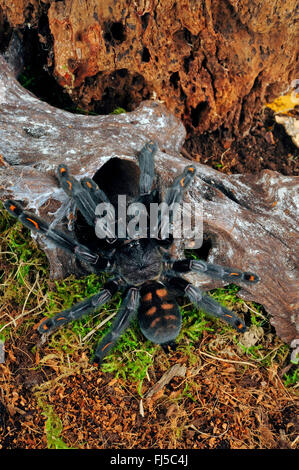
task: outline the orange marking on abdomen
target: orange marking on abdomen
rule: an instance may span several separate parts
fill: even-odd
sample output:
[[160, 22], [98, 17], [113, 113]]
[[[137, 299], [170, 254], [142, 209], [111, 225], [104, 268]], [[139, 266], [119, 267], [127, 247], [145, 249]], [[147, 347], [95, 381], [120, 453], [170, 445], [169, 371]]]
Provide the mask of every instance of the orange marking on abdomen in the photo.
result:
[[35, 220], [29, 218], [25, 218], [32, 223], [36, 228], [38, 231], [40, 228], [38, 224]]
[[184, 187], [184, 179], [183, 177], [180, 181], [181, 186]]
[[110, 342], [106, 344], [101, 350], [102, 351], [104, 351], [108, 346], [112, 344], [112, 342]]
[[148, 311], [147, 309], [146, 315], [150, 315], [149, 316], [153, 315], [156, 311], [157, 310], [155, 306], [151, 307]]
[[178, 318], [174, 315], [165, 315], [165, 319], [168, 320], [175, 320]]
[[155, 319], [151, 322], [150, 327], [153, 328], [155, 327], [158, 322], [160, 322], [161, 318], [159, 317]]
[[254, 281], [255, 279], [255, 278], [252, 274], [249, 279], [250, 281]]
[[92, 188], [92, 184], [88, 181], [86, 181], [86, 185], [90, 188]]
[[16, 209], [16, 206], [14, 205], [10, 205], [9, 208], [12, 212], [13, 211]]
[[152, 299], [152, 294], [151, 292], [147, 292], [149, 293], [145, 294], [143, 298], [142, 299], [142, 300], [147, 301], [151, 301]]
[[240, 276], [239, 275], [239, 273], [232, 273], [234, 272], [230, 273], [230, 275]]
[[163, 288], [159, 289], [157, 289], [156, 292], [157, 296], [161, 298], [165, 297], [167, 294], [167, 290]]
[[68, 180], [65, 181], [68, 183], [70, 191], [72, 188], [72, 183]]
[[161, 305], [162, 309], [167, 310], [169, 310], [173, 308], [174, 306], [173, 304], [169, 303], [165, 303]]

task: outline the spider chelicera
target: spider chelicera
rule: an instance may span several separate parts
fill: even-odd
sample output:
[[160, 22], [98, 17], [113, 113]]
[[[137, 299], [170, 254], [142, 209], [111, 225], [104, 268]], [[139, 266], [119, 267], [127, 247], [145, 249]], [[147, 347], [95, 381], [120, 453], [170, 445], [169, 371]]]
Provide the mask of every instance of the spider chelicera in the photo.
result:
[[[201, 260], [188, 259], [172, 260], [169, 251], [174, 238], [149, 237], [137, 238], [128, 237], [100, 239], [94, 236], [92, 243], [87, 242], [86, 231], [94, 233], [97, 221], [96, 208], [100, 203], [109, 201], [116, 207], [117, 196], [123, 192], [127, 193], [130, 201], [141, 202], [147, 209], [151, 203], [161, 203], [160, 192], [153, 187], [155, 178], [154, 159], [158, 144], [154, 142], [148, 142], [138, 154], [139, 174], [136, 193], [130, 189], [130, 181], [124, 181], [124, 174], [113, 174], [110, 183], [102, 179], [99, 186], [93, 179], [84, 178], [79, 181], [70, 175], [66, 165], [59, 165], [57, 172], [59, 183], [68, 196], [72, 198], [77, 208], [77, 240], [52, 227], [48, 223], [33, 214], [24, 210], [17, 201], [9, 200], [5, 202], [6, 209], [30, 229], [43, 235], [57, 246], [76, 256], [78, 260], [88, 263], [95, 272], [109, 272], [114, 276], [105, 283], [100, 292], [50, 318], [44, 319], [38, 327], [38, 332], [46, 337], [65, 324], [89, 314], [108, 302], [117, 291], [121, 290], [123, 294], [122, 303], [109, 331], [100, 342], [95, 352], [93, 361], [99, 365], [127, 327], [136, 312], [141, 331], [146, 338], [166, 349], [172, 346], [181, 329], [181, 314], [175, 296], [186, 296], [194, 304], [206, 312], [227, 322], [239, 332], [244, 332], [246, 328], [245, 323], [237, 317], [234, 313], [218, 303], [211, 297], [187, 281], [182, 274], [189, 272], [195, 272], [231, 282], [239, 281], [249, 284], [256, 283], [259, 279], [256, 274], [205, 262]], [[192, 182], [196, 172], [194, 166], [190, 165], [185, 168], [182, 174], [175, 179], [170, 187], [166, 189], [163, 201], [170, 207], [182, 201], [184, 192]], [[158, 234], [163, 220], [158, 217]], [[128, 161], [131, 166], [136, 164]], [[117, 159], [123, 164], [124, 160]]]

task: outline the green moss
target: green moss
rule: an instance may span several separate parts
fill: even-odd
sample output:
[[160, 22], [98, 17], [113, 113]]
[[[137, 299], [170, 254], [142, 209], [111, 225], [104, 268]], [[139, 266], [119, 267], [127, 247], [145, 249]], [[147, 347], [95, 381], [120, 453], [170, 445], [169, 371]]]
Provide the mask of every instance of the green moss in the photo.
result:
[[117, 115], [118, 114], [126, 113], [127, 112], [124, 108], [120, 107], [117, 108], [110, 113], [110, 114], [114, 115], [113, 114]]
[[299, 367], [297, 366], [293, 366], [288, 373], [285, 373], [283, 377], [284, 381], [284, 384], [286, 387], [295, 386], [299, 383]]
[[42, 413], [46, 418], [45, 426], [45, 430], [47, 441], [47, 445], [48, 449], [72, 449], [72, 447], [67, 446], [60, 436], [61, 436], [63, 430], [63, 426], [61, 421], [59, 417], [55, 414], [51, 405], [47, 404], [43, 401], [39, 399], [38, 406], [42, 409]]
[[[101, 369], [105, 372], [113, 373], [116, 377], [120, 376], [125, 380], [130, 380], [138, 383], [138, 390], [141, 395], [141, 388], [144, 380], [147, 375], [149, 369], [153, 364], [153, 358], [156, 350], [160, 346], [155, 345], [149, 341], [145, 341], [141, 334], [137, 324], [137, 320], [132, 322], [131, 326], [119, 339], [116, 345], [112, 351], [104, 360]], [[100, 340], [104, 337], [111, 325], [109, 323], [103, 332], [102, 330]]]
[[23, 72], [19, 75], [18, 80], [21, 85], [25, 88], [29, 90], [33, 90], [37, 85], [38, 84], [39, 76], [32, 70], [30, 66], [28, 66], [24, 68]]

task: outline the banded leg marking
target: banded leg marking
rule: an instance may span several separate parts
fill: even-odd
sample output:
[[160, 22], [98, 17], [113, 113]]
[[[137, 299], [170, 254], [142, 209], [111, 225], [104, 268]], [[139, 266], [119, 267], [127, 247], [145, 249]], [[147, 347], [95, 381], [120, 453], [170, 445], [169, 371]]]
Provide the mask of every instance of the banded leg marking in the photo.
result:
[[248, 284], [254, 284], [259, 281], [259, 277], [255, 274], [251, 272], [243, 272], [237, 269], [229, 267], [224, 267], [219, 265], [208, 263], [202, 260], [194, 260], [184, 259], [182, 260], [176, 261], [171, 264], [171, 269], [178, 273], [195, 272], [201, 273], [209, 276], [215, 279], [222, 279], [226, 281], [232, 281], [230, 282], [240, 281], [244, 282]]
[[51, 241], [57, 246], [77, 256], [78, 258], [96, 266], [100, 271], [106, 268], [108, 261], [94, 253], [84, 246], [75, 241], [63, 232], [56, 229], [51, 229], [48, 223], [35, 215], [23, 210], [23, 208], [17, 201], [9, 200], [3, 204], [10, 214], [18, 218], [23, 224], [23, 225], [32, 230], [43, 235]]
[[80, 302], [68, 309], [58, 313], [53, 317], [44, 319], [38, 327], [39, 334], [46, 334], [47, 337], [63, 325], [87, 315], [106, 303], [117, 291], [119, 286], [117, 280], [111, 280], [106, 283], [103, 290], [87, 299]]
[[115, 344], [120, 336], [129, 325], [132, 318], [135, 314], [138, 307], [139, 301], [139, 289], [132, 286], [128, 291], [123, 301], [112, 325], [110, 330], [104, 337], [99, 344], [96, 350], [93, 362], [99, 365]]
[[91, 192], [86, 189], [82, 185], [82, 184], [69, 174], [67, 166], [63, 164], [58, 166], [57, 172], [57, 176], [61, 186], [68, 196], [73, 198], [78, 208], [89, 225], [94, 225], [95, 215], [96, 203], [91, 195]]
[[240, 319], [231, 311], [225, 307], [220, 304], [207, 294], [203, 292], [198, 288], [194, 286], [184, 279], [177, 277], [171, 277], [169, 280], [169, 284], [176, 289], [186, 296], [196, 305], [207, 313], [219, 318], [225, 321], [235, 328], [238, 332], [243, 332], [246, 330], [246, 326], [244, 322]]

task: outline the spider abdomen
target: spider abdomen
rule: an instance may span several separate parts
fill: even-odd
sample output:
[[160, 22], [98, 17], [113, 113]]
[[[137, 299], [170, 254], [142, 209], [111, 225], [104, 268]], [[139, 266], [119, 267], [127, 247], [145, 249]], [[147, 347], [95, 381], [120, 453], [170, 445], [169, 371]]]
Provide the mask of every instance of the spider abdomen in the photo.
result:
[[143, 285], [140, 292], [140, 304], [138, 312], [138, 317], [140, 328], [145, 337], [154, 343], [161, 344], [167, 343], [173, 341], [178, 335], [180, 331], [182, 322], [180, 310], [173, 296], [170, 295], [165, 285], [160, 282], [152, 281]]

